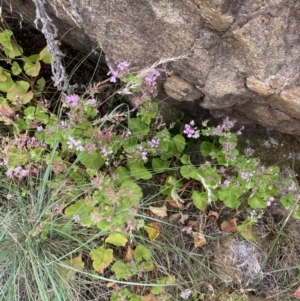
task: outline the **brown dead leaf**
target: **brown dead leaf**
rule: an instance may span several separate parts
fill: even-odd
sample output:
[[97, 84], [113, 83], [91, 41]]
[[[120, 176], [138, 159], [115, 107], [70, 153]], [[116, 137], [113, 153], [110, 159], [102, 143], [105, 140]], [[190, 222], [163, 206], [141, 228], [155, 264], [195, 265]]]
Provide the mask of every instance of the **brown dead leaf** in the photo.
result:
[[170, 215], [169, 220], [172, 222], [179, 222], [183, 224], [185, 223], [185, 222], [189, 217], [189, 215], [187, 214], [183, 214], [180, 212], [178, 213], [177, 213]]
[[13, 117], [15, 116], [15, 112], [14, 111], [9, 105], [10, 104], [5, 103], [0, 105], [0, 121], [3, 121], [6, 125], [13, 124], [14, 122]]
[[166, 206], [158, 207], [156, 207], [150, 206], [149, 209], [155, 216], [160, 217], [166, 217], [167, 215], [167, 211], [166, 213], [167, 209]]
[[208, 216], [212, 216], [216, 218], [217, 220], [219, 216], [219, 213], [215, 211], [210, 210], [208, 214]]
[[206, 240], [204, 236], [201, 232], [194, 232], [192, 233], [194, 240], [194, 247], [196, 248], [201, 247], [206, 244]]
[[181, 213], [174, 213], [176, 214], [171, 214], [169, 217], [169, 221], [174, 222], [178, 222], [179, 221], [181, 217]]
[[188, 226], [192, 227], [194, 229], [199, 229], [200, 227], [200, 221], [188, 221]]
[[221, 225], [221, 230], [227, 233], [233, 233], [238, 232], [237, 227], [237, 223], [236, 225], [237, 218], [232, 218], [231, 220], [222, 222]]
[[182, 208], [182, 205], [174, 200], [168, 200], [168, 204], [173, 207], [178, 208]]
[[113, 282], [108, 282], [106, 286], [109, 288], [111, 288], [116, 291], [120, 291], [120, 288], [118, 284]]
[[156, 296], [151, 293], [150, 294], [142, 296], [141, 295], [141, 300], [146, 301], [159, 301], [159, 300]]
[[124, 257], [124, 260], [127, 261], [131, 261], [133, 258], [134, 254], [134, 250], [129, 246], [128, 247], [126, 253]]

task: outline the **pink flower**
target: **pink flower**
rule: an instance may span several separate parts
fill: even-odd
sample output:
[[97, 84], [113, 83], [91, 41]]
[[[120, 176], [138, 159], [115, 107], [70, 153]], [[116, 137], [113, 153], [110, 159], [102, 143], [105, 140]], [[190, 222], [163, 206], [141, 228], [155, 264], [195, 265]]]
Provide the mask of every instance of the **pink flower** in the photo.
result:
[[111, 75], [110, 82], [115, 83], [116, 83], [116, 79], [119, 73], [118, 70], [113, 70], [112, 67], [109, 67], [109, 71], [110, 70], [107, 74], [107, 75]]
[[130, 63], [126, 62], [128, 61], [124, 61], [122, 62], [121, 62], [117, 65], [118, 69], [122, 71], [129, 67]]
[[270, 197], [267, 202], [267, 206], [271, 206], [274, 200], [274, 197]]
[[96, 100], [93, 98], [89, 99], [88, 99], [86, 103], [86, 105], [95, 105], [96, 104]]
[[5, 174], [6, 174], [7, 177], [11, 178], [13, 176], [13, 172], [11, 170], [7, 170]]
[[180, 297], [186, 300], [189, 298], [192, 292], [190, 289], [186, 289], [185, 291], [181, 292]]
[[153, 148], [157, 148], [159, 144], [160, 140], [159, 138], [155, 137], [150, 141], [148, 142], [151, 147]]
[[192, 119], [189, 124], [185, 124], [185, 128], [183, 132], [183, 133], [187, 135], [188, 138], [194, 138], [196, 139], [200, 137], [200, 134], [198, 129], [196, 128], [198, 127], [194, 127], [194, 122]]
[[83, 147], [81, 142], [78, 140], [77, 142], [74, 138], [70, 136], [69, 135], [68, 140], [66, 144], [67, 144], [69, 149], [72, 149], [73, 147], [76, 148], [77, 151], [84, 151], [84, 147]]
[[157, 70], [153, 70], [152, 74], [149, 76], [145, 77], [145, 80], [149, 86], [154, 86], [156, 85], [156, 81], [159, 76], [160, 76], [160, 72]]
[[78, 222], [80, 219], [79, 215], [74, 215], [72, 219], [76, 222]]
[[122, 74], [126, 73], [126, 69], [128, 68], [130, 64], [126, 61], [122, 61], [124, 62], [120, 62], [117, 66], [117, 70], [114, 70], [112, 66], [109, 66], [109, 70], [110, 70], [107, 74], [107, 75], [111, 75], [110, 82], [115, 83], [116, 83], [116, 80], [119, 75], [119, 73], [123, 73]]
[[64, 98], [65, 103], [67, 103], [70, 107], [74, 107], [77, 106], [80, 99], [80, 97], [78, 95], [74, 94], [70, 95], [65, 96], [65, 100]]

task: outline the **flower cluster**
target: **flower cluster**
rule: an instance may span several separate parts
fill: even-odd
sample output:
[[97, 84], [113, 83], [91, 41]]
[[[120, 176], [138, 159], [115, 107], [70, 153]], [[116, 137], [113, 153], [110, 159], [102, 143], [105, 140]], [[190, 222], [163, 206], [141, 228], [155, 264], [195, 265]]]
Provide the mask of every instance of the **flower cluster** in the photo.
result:
[[27, 170], [22, 168], [21, 166], [16, 166], [14, 170], [7, 170], [5, 174], [6, 174], [7, 177], [12, 178], [14, 176], [20, 179], [24, 177], [28, 174], [28, 171]]
[[271, 196], [271, 198], [270, 196], [267, 202], [267, 206], [271, 206], [274, 200], [274, 197]]
[[158, 137], [155, 137], [153, 138], [148, 142], [150, 146], [150, 147], [155, 148], [157, 148], [159, 144], [160, 140]]
[[160, 76], [160, 72], [159, 71], [154, 69], [150, 75], [146, 77], [145, 78], [146, 83], [150, 86], [156, 86], [156, 81], [159, 76]]
[[84, 151], [84, 147], [83, 147], [81, 142], [80, 141], [76, 141], [73, 137], [69, 136], [68, 139], [67, 144], [69, 149], [72, 149], [73, 147], [76, 148], [77, 151]]
[[80, 97], [78, 95], [74, 94], [70, 95], [65, 96], [64, 101], [67, 104], [71, 107], [73, 107], [77, 106], [80, 99]]
[[180, 297], [185, 300], [187, 300], [190, 296], [192, 292], [190, 289], [188, 289], [184, 290], [182, 293], [181, 291]]
[[187, 135], [188, 138], [194, 138], [196, 139], [200, 137], [200, 134], [198, 128], [194, 126], [194, 122], [192, 119], [189, 124], [185, 124], [185, 128], [183, 132], [183, 133]]
[[253, 176], [253, 173], [251, 172], [241, 171], [241, 178], [246, 181], [249, 181], [249, 178]]
[[143, 145], [137, 145], [137, 148], [138, 152], [144, 161], [148, 160], [147, 159], [147, 155], [148, 153], [146, 149], [141, 146]]
[[110, 82], [115, 83], [118, 76], [123, 73], [123, 74], [126, 73], [127, 69], [130, 65], [131, 64], [126, 61], [122, 61], [124, 62], [121, 62], [116, 66], [117, 68], [115, 71], [112, 66], [109, 66], [109, 70], [111, 70], [106, 74], [111, 76], [110, 78]]
[[86, 101], [86, 105], [91, 105], [92, 106], [96, 104], [96, 100], [93, 98], [91, 98]]

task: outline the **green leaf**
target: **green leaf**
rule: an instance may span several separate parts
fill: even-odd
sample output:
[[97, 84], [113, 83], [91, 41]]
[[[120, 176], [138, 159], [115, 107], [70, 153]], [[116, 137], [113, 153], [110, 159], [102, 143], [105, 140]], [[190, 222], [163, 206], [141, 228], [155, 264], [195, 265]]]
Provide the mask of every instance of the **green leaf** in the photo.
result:
[[200, 173], [200, 171], [196, 169], [197, 168], [193, 165], [184, 165], [186, 166], [182, 166], [180, 170], [180, 173], [184, 178], [189, 179], [191, 178], [197, 180], [201, 180]]
[[93, 170], [99, 170], [102, 165], [106, 162], [98, 152], [94, 152], [93, 154], [89, 154], [88, 152], [82, 151], [84, 152], [79, 152], [78, 151], [77, 156], [79, 160], [85, 167], [90, 169]]
[[7, 29], [6, 29], [0, 33], [0, 44], [6, 49], [12, 50], [13, 46], [12, 48], [11, 40], [10, 39], [13, 34], [13, 32]]
[[183, 136], [179, 134], [178, 134], [172, 138], [170, 142], [168, 152], [172, 152], [174, 155], [182, 153], [185, 147], [186, 142]]
[[155, 172], [158, 173], [165, 171], [169, 166], [169, 162], [165, 160], [162, 160], [158, 158], [153, 158], [152, 161], [152, 167]]
[[205, 141], [201, 143], [200, 150], [202, 156], [205, 157], [209, 156], [211, 152], [214, 148], [214, 145], [210, 142]]
[[36, 121], [44, 124], [47, 124], [49, 120], [49, 118], [48, 114], [44, 112], [42, 108], [38, 107], [36, 107], [35, 117]]
[[246, 240], [256, 240], [258, 239], [256, 235], [253, 231], [253, 226], [255, 222], [255, 221], [248, 219], [242, 223], [242, 224], [237, 227], [237, 229]]
[[164, 288], [163, 286], [158, 286], [151, 288], [151, 293], [155, 295], [158, 295], [162, 293]]
[[[294, 195], [292, 194], [288, 194], [290, 195], [287, 195], [281, 198], [280, 201], [284, 208], [286, 209], [290, 209], [296, 205], [296, 201]], [[300, 209], [300, 206], [299, 207]]]
[[23, 51], [22, 47], [14, 43], [12, 43], [12, 49], [5, 49], [5, 53], [8, 57], [12, 59], [16, 57], [21, 55], [23, 52]]
[[23, 132], [22, 131], [30, 129], [30, 123], [21, 118], [20, 118], [16, 120], [15, 121], [15, 125], [19, 132]]
[[33, 96], [33, 92], [31, 91], [27, 92], [30, 86], [30, 85], [28, 82], [24, 81], [16, 81], [7, 92], [7, 99], [9, 99], [11, 101], [16, 101], [14, 100], [18, 97], [20, 100], [22, 104], [26, 104], [32, 100]]
[[127, 83], [133, 83], [137, 85], [140, 85], [141, 81], [141, 78], [138, 76], [134, 75], [130, 73], [131, 74], [129, 74], [122, 78], [122, 82]]
[[125, 279], [131, 276], [132, 274], [129, 268], [126, 263], [122, 260], [118, 260], [112, 265], [111, 269], [116, 275], [117, 280]]
[[262, 208], [266, 208], [266, 201], [258, 194], [257, 193], [253, 194], [253, 195], [249, 197], [248, 202], [249, 206], [253, 209]]
[[152, 175], [143, 164], [143, 162], [137, 162], [139, 163], [134, 163], [129, 165], [131, 175], [137, 179], [151, 179], [152, 177]]
[[12, 64], [11, 70], [14, 75], [19, 75], [22, 71], [21, 67], [19, 65], [15, 60]]
[[118, 166], [114, 171], [113, 174], [117, 176], [117, 179], [115, 181], [116, 185], [120, 185], [126, 181], [130, 179], [130, 174], [129, 170], [122, 166]]
[[105, 242], [108, 243], [112, 244], [116, 246], [123, 246], [123, 247], [127, 244], [128, 238], [124, 235], [120, 233], [112, 233], [106, 238]]
[[51, 64], [52, 58], [52, 57], [48, 50], [48, 46], [46, 46], [39, 54], [39, 60], [43, 60], [42, 61], [47, 64]]
[[193, 204], [200, 210], [205, 211], [207, 207], [208, 200], [208, 196], [207, 192], [202, 192], [196, 191], [194, 190], [191, 197], [193, 201]]
[[158, 149], [164, 152], [168, 151], [169, 147], [170, 137], [170, 133], [165, 127], [162, 131], [158, 132], [157, 131], [156, 138], [157, 136], [160, 140], [158, 147]]
[[34, 120], [35, 118], [35, 111], [36, 107], [32, 106], [27, 107], [24, 111], [24, 115], [26, 116], [26, 119], [30, 120]]
[[37, 91], [39, 92], [43, 92], [45, 87], [46, 82], [44, 78], [45, 77], [42, 77], [38, 79], [37, 82]]
[[191, 164], [190, 157], [189, 155], [185, 154], [181, 157], [181, 163], [184, 164]]
[[143, 193], [142, 189], [139, 185], [132, 181], [126, 181], [121, 185], [120, 189], [122, 189], [126, 191], [127, 195], [129, 195], [132, 202], [135, 203], [140, 201], [143, 195]]
[[300, 207], [299, 205], [296, 211], [294, 211], [293, 216], [295, 219], [300, 219]]
[[104, 269], [108, 267], [112, 262], [114, 257], [113, 256], [113, 250], [111, 249], [106, 249], [103, 247], [102, 247], [95, 249], [91, 250], [90, 255], [93, 261], [92, 265], [96, 272], [98, 272], [102, 274], [104, 273]]
[[78, 223], [79, 223], [84, 226], [89, 226], [93, 224], [90, 217], [92, 212], [93, 212], [94, 208], [93, 206], [88, 206], [85, 202], [85, 200], [79, 200], [72, 205], [68, 206], [65, 210], [65, 214], [68, 219], [73, 219], [77, 216], [79, 216], [79, 218]]
[[43, 151], [44, 150], [40, 147], [39, 147], [32, 149], [29, 151], [30, 157], [34, 162], [39, 162], [41, 158]]
[[243, 194], [244, 192], [244, 188], [242, 187], [236, 187], [228, 186], [227, 188], [219, 190], [218, 192], [218, 196], [220, 200], [222, 200], [227, 207], [232, 208], [238, 208], [241, 204], [240, 198]]
[[138, 245], [135, 250], [134, 252], [134, 256], [135, 260], [140, 261], [144, 260], [143, 259], [147, 261], [151, 259], [151, 251], [149, 249], [142, 245]]
[[28, 152], [24, 152], [23, 150], [16, 147], [17, 146], [11, 146], [7, 151], [7, 156], [9, 159], [8, 168], [13, 168], [17, 166], [24, 165], [26, 165], [28, 162], [30, 157]]
[[129, 123], [129, 127], [133, 134], [146, 135], [149, 133], [149, 126], [142, 122], [140, 118], [130, 118]]
[[77, 167], [79, 166], [73, 165], [71, 166], [71, 170], [68, 175], [72, 179], [76, 182], [76, 185], [83, 185], [87, 184], [87, 182], [85, 176], [85, 172], [81, 169]]
[[12, 87], [14, 83], [9, 72], [5, 71], [1, 66], [0, 69], [0, 91], [5, 92], [6, 92]]
[[33, 77], [35, 77], [39, 74], [41, 67], [41, 65], [39, 61], [39, 55], [33, 55], [29, 57], [23, 57], [23, 59], [25, 63], [24, 65], [24, 69], [26, 73], [27, 74]]

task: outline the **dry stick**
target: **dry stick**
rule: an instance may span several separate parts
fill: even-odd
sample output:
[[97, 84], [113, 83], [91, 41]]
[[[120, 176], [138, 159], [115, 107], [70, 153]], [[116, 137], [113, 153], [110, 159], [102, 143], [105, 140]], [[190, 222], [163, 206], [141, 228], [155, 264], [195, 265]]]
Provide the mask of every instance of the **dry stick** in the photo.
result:
[[60, 50], [55, 40], [57, 36], [57, 29], [49, 16], [46, 11], [45, 4], [45, 0], [32, 0], [36, 7], [36, 18], [34, 22], [37, 29], [39, 29], [38, 24], [39, 20], [42, 24], [42, 28], [41, 30], [45, 37], [47, 42], [48, 50], [52, 57], [51, 65], [52, 71], [55, 81], [54, 86], [57, 86], [59, 90], [63, 89], [64, 85], [67, 81], [67, 75], [64, 67], [62, 63], [61, 59], [64, 55]]

